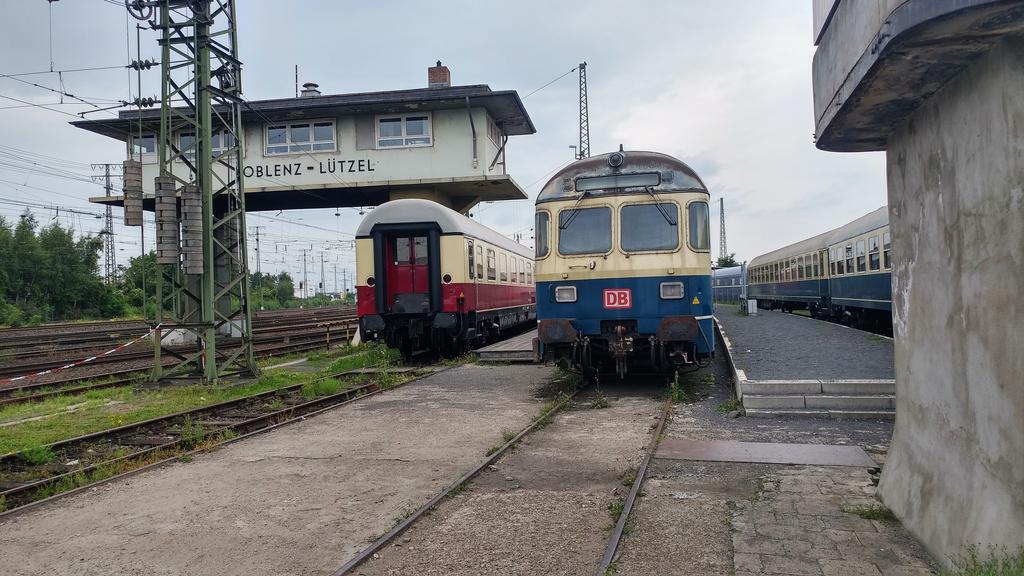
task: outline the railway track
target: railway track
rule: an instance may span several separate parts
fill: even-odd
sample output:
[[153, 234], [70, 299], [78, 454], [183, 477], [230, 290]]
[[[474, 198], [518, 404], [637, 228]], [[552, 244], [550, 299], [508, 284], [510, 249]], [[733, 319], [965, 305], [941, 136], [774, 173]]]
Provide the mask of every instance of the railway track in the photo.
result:
[[[34, 504], [74, 492], [103, 481], [130, 474], [283, 425], [386, 390], [408, 382], [394, 383], [387, 374], [396, 368], [372, 371], [361, 369], [327, 375], [302, 383], [57, 442], [35, 449], [0, 456], [0, 500], [4, 505], [6, 515]], [[440, 370], [428, 368], [405, 370], [416, 378], [421, 372], [434, 373]]]

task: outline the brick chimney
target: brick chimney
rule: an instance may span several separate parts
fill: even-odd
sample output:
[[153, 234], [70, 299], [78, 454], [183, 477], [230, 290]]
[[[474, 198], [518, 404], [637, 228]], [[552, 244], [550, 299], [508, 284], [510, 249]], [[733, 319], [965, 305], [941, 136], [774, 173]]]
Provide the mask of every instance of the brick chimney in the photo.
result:
[[441, 61], [439, 59], [434, 66], [428, 68], [428, 88], [446, 88], [451, 86], [451, 79], [450, 72], [447, 66], [443, 66]]

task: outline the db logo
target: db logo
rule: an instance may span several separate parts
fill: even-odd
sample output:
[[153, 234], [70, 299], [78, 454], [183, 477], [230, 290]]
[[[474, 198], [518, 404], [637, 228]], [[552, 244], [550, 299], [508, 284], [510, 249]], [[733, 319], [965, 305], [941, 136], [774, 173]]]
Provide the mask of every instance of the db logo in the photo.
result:
[[631, 289], [605, 289], [603, 293], [604, 309], [618, 309], [631, 308]]

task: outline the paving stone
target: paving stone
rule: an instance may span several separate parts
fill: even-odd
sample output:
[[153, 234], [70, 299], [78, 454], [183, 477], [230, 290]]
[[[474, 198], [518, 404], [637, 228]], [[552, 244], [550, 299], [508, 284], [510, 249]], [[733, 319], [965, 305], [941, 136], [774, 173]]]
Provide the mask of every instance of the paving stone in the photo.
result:
[[851, 530], [859, 532], [866, 532], [877, 531], [873, 523], [867, 520], [850, 515], [841, 515], [822, 518], [826, 528], [830, 528], [842, 530]]
[[830, 529], [825, 530], [826, 535], [834, 542], [842, 542], [846, 543], [850, 542], [854, 543], [858, 543], [856, 532], [848, 530]]
[[765, 555], [763, 558], [765, 566], [765, 573], [770, 574], [779, 574], [809, 576], [817, 576], [822, 573], [816, 560], [800, 557], [795, 557], [771, 555]]
[[734, 554], [734, 565], [737, 572], [746, 571], [754, 573], [761, 573], [763, 570], [763, 565], [760, 556], [756, 554], [740, 553]]
[[756, 536], [750, 536], [735, 534], [733, 536], [733, 548], [736, 553], [765, 554], [780, 554], [784, 553], [781, 542], [777, 540], [764, 538]]
[[882, 576], [931, 576], [936, 574], [936, 572], [926, 566], [913, 566], [900, 565], [883, 568], [881, 571]]
[[875, 565], [869, 562], [846, 560], [820, 560], [821, 572], [824, 576], [881, 576], [881, 573]]

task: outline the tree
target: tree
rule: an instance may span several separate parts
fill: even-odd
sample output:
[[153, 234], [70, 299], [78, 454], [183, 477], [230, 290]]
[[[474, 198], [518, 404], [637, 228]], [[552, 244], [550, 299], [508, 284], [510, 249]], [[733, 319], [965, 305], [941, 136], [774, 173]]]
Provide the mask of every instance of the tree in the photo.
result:
[[731, 253], [727, 255], [720, 255], [717, 260], [716, 265], [717, 268], [723, 268], [732, 267], [740, 265], [735, 259], [735, 253]]
[[277, 275], [275, 293], [276, 298], [283, 307], [289, 301], [294, 299], [294, 283], [289, 274], [284, 271]]

